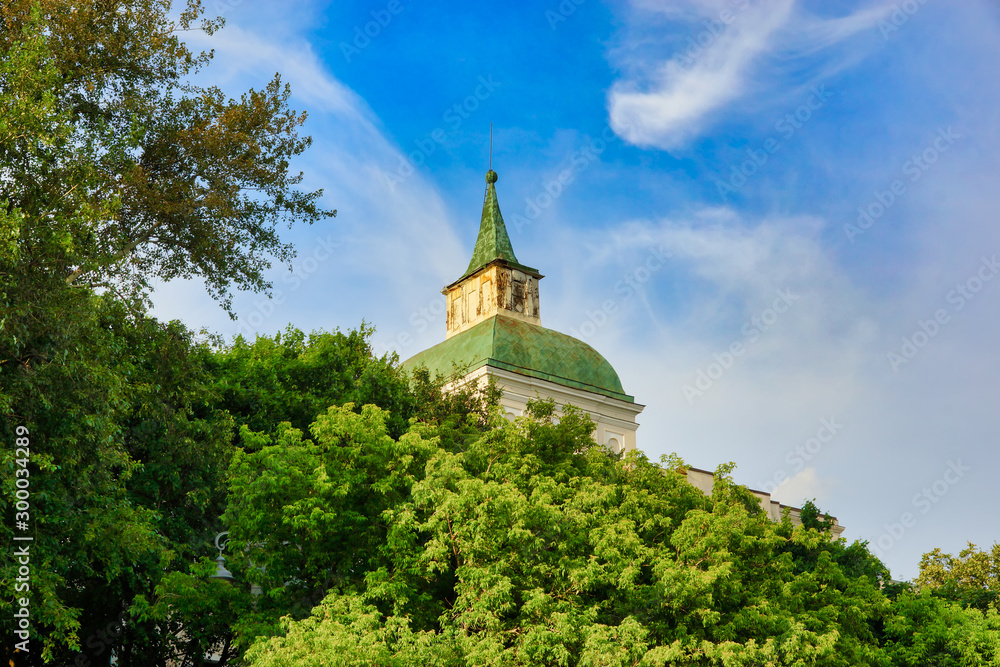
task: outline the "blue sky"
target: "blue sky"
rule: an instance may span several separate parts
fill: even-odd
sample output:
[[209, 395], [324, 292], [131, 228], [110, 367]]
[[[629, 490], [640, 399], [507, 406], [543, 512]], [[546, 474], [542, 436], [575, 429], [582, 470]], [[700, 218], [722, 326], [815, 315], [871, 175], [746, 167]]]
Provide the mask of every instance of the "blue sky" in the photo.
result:
[[193, 283], [162, 284], [155, 293], [155, 315], [225, 334], [272, 334], [291, 323], [305, 330], [357, 327], [363, 319], [377, 326], [376, 347], [407, 357], [444, 339], [443, 287], [465, 271], [477, 232], [492, 121], [498, 196], [519, 261], [541, 270], [542, 325], [585, 339], [614, 364], [626, 390], [647, 407], [640, 416], [639, 445], [652, 459], [673, 451], [700, 469], [736, 461], [736, 479], [794, 506], [811, 497], [848, 527], [845, 538], [869, 540], [898, 579], [914, 577], [921, 554], [936, 547], [955, 553], [969, 540], [986, 547], [1000, 538], [998, 377], [1000, 156], [1000, 8], [988, 2], [822, 2], [718, 0], [603, 2], [592, 0], [489, 4], [405, 0], [337, 4], [218, 0], [208, 8], [228, 19], [226, 29], [210, 38], [193, 34], [191, 45], [216, 49], [215, 63], [199, 77], [233, 95], [262, 86], [278, 71], [293, 88], [292, 108], [308, 111], [313, 146], [296, 165], [340, 214], [326, 223], [286, 231], [300, 252], [292, 267], [273, 267], [274, 299], [239, 294], [234, 322]]

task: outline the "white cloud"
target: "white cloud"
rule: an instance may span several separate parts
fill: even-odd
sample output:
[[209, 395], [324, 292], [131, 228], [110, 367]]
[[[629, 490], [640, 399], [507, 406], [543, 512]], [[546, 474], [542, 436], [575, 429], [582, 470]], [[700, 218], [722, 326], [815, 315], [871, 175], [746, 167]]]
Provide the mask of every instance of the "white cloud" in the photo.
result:
[[800, 507], [804, 500], [814, 499], [822, 505], [831, 486], [829, 482], [820, 479], [815, 467], [807, 467], [782, 483], [771, 494], [772, 498], [786, 505]]
[[860, 10], [842, 17], [823, 19], [809, 15], [803, 15], [794, 32], [788, 36], [788, 47], [800, 55], [811, 53], [834, 45], [874, 26], [892, 10], [891, 6], [882, 5]]
[[660, 61], [653, 69], [643, 65], [651, 56], [642, 48], [630, 51], [621, 64], [624, 70], [637, 73], [615, 83], [609, 92], [608, 103], [611, 128], [625, 140], [636, 145], [670, 150], [681, 147], [700, 135], [720, 111], [755, 92], [758, 75], [759, 61], [767, 54], [780, 51], [782, 62], [789, 64], [806, 55], [838, 43], [873, 25], [886, 11], [881, 8], [861, 10], [843, 17], [824, 19], [797, 10], [795, 0], [773, 0], [757, 3], [695, 1], [667, 6], [647, 1], [638, 4], [636, 22], [642, 22], [653, 11], [676, 19], [687, 15], [692, 37], [672, 59]]
[[[675, 451], [693, 466], [710, 469], [728, 460], [736, 461], [735, 481], [754, 487], [792, 477], [773, 493], [778, 501], [795, 506], [812, 497], [847, 528], [846, 538], [876, 540], [904, 511], [919, 516], [919, 525], [888, 553], [895, 575], [912, 576], [921, 553], [968, 539], [989, 540], [988, 522], [956, 520], [966, 506], [996, 504], [996, 487], [981, 482], [997, 464], [995, 402], [995, 332], [1000, 324], [1000, 282], [993, 277], [960, 309], [945, 298], [949, 290], [973, 278], [1000, 248], [994, 216], [996, 193], [965, 160], [970, 158], [956, 149], [922, 190], [913, 189], [907, 204], [922, 212], [889, 240], [901, 244], [904, 232], [914, 241], [907, 251], [909, 261], [884, 268], [895, 284], [890, 290], [858, 267], [856, 255], [863, 247], [836, 248], [828, 241], [843, 221], [811, 217], [755, 217], [725, 208], [705, 209], [683, 219], [633, 220], [574, 237], [579, 246], [566, 248], [566, 266], [545, 266], [546, 273], [558, 277], [582, 265], [572, 303], [557, 303], [562, 296], [546, 293], [550, 327], [569, 332], [610, 297], [618, 308], [588, 341], [619, 371], [625, 390], [648, 407], [639, 417], [638, 445], [653, 460]], [[910, 337], [942, 307], [950, 319], [896, 374], [887, 362], [887, 351], [899, 351], [901, 336]], [[632, 296], [624, 299], [611, 286], [642, 263], [650, 246], [661, 246], [673, 256]], [[752, 343], [740, 330], [743, 324], [769, 306], [776, 289], [790, 288], [799, 300]], [[974, 468], [924, 515], [911, 498], [940, 477], [951, 461]], [[682, 390], [712, 364], [718, 364], [734, 341], [746, 348], [702, 394], [689, 403]], [[825, 418], [844, 426], [820, 448], [807, 447]]]
[[[592, 338], [596, 348], [609, 356], [622, 373], [627, 391], [652, 407], [642, 421], [656, 424], [650, 430], [661, 437], [643, 445], [662, 454], [682, 445], [688, 451], [707, 451], [706, 443], [715, 440], [720, 447], [709, 460], [692, 462], [708, 469], [729, 458], [747, 461], [732, 448], [741, 442], [769, 450], [800, 439], [797, 428], [813, 428], [819, 418], [846, 413], [847, 408], [872, 399], [865, 369], [880, 352], [876, 346], [880, 325], [877, 304], [844, 273], [821, 243], [822, 222], [812, 218], [774, 218], [753, 222], [727, 209], [708, 209], [688, 220], [633, 221], [579, 241], [592, 252], [568, 251], [574, 263], [587, 267], [573, 304], [560, 303], [559, 321], [547, 325], [566, 331], [578, 327], [609, 298], [615, 302], [614, 313]], [[720, 355], [725, 355], [735, 342], [744, 348], [727, 372], [692, 401], [683, 392]], [[634, 291], [613, 289], [622, 276], [637, 275], [653, 247], [662, 248], [671, 258]], [[774, 427], [779, 415], [787, 421], [780, 439], [735, 436], [736, 423], [754, 424], [752, 432]], [[572, 267], [548, 267], [552, 275], [573, 271]], [[734, 423], [718, 419], [719, 414], [733, 415]], [[609, 234], [602, 245], [599, 234]]]
[[[428, 304], [453, 276], [446, 269], [463, 265], [467, 254], [457, 237], [452, 217], [435, 185], [413, 168], [401, 176], [398, 170], [408, 158], [381, 132], [381, 122], [363, 99], [334, 76], [306, 42], [291, 36], [282, 38], [231, 25], [213, 37], [191, 32], [191, 46], [215, 51], [214, 61], [199, 77], [200, 85], [215, 85], [234, 96], [250, 88], [260, 89], [279, 70], [292, 89], [291, 107], [310, 112], [304, 131], [318, 139], [291, 167], [305, 172], [304, 189], [324, 189], [324, 205], [338, 210], [338, 216], [315, 227], [296, 227], [284, 234], [298, 249], [297, 265], [312, 269], [299, 281], [282, 265], [268, 271], [277, 298], [269, 303], [259, 295], [237, 294], [233, 306], [240, 320], [234, 323], [192, 284], [180, 282], [156, 286], [154, 315], [167, 319], [181, 317], [197, 328], [205, 325], [227, 335], [250, 330], [271, 334], [291, 322], [303, 329], [357, 326], [363, 319], [380, 323], [386, 331], [409, 331], [408, 316], [417, 304]], [[332, 236], [337, 249], [329, 254], [322, 250]], [[403, 353], [421, 349], [415, 341]]]
[[[885, 357], [940, 308], [953, 309], [944, 294], [977, 271], [982, 256], [1000, 252], [1000, 226], [996, 225], [998, 150], [996, 90], [982, 85], [996, 56], [996, 23], [991, 5], [988, 10], [926, 6], [905, 30], [891, 37], [887, 60], [842, 85], [844, 95], [858, 96], [857, 114], [843, 114], [836, 139], [850, 149], [841, 156], [820, 141], [809, 169], [825, 165], [832, 193], [859, 200], [839, 213], [798, 197], [799, 178], [759, 187], [775, 189], [769, 209], [810, 215], [750, 215], [728, 208], [704, 208], [684, 218], [674, 211], [698, 208], [681, 196], [675, 209], [658, 209], [633, 184], [655, 178], [669, 186], [672, 174], [652, 171], [639, 161], [595, 162], [542, 219], [513, 241], [521, 259], [543, 271], [543, 325], [570, 334], [611, 298], [618, 308], [588, 341], [614, 364], [628, 393], [648, 406], [640, 417], [639, 446], [653, 459], [673, 450], [701, 469], [734, 460], [736, 481], [752, 486], [800, 471], [787, 457], [816, 435], [820, 420], [834, 418], [845, 427], [811, 459], [779, 498], [792, 505], [814, 496], [847, 527], [847, 537], [874, 540], [905, 511], [916, 512], [911, 497], [939, 478], [951, 459], [974, 468], [888, 553], [894, 568], [912, 576], [921, 553], [937, 546], [960, 549], [966, 538], [988, 543], [992, 526], [974, 511], [1000, 503], [990, 472], [999, 466], [995, 332], [1000, 328], [1000, 282], [993, 280], [896, 374]], [[303, 329], [355, 326], [363, 317], [378, 324], [387, 344], [410, 335], [403, 357], [443, 339], [444, 323], [412, 316], [441, 298], [438, 291], [469, 259], [437, 187], [417, 174], [389, 191], [380, 175], [395, 170], [403, 155], [383, 134], [378, 116], [296, 37], [262, 27], [218, 43], [212, 83], [237, 91], [262, 84], [278, 69], [293, 84], [294, 104], [310, 110], [309, 132], [318, 138], [303, 166], [312, 187], [324, 187], [340, 215], [327, 229], [292, 230], [303, 257], [328, 230], [339, 234], [343, 252], [320, 267], [262, 328], [271, 332], [290, 320]], [[802, 87], [869, 54], [861, 34], [868, 29], [872, 44], [883, 44], [876, 23], [884, 5], [832, 18], [810, 15], [793, 2], [747, 2], [745, 21], [728, 26], [693, 62], [668, 73], [670, 52], [664, 53], [664, 21], [694, 37], [733, 0], [632, 0], [637, 13], [612, 60], [622, 73], [608, 104], [612, 114], [631, 114], [635, 144], [682, 148], [728, 114], [773, 110], [799, 95]], [[852, 245], [844, 241], [841, 228], [874, 193], [886, 189], [912, 154], [924, 150], [940, 127], [951, 125], [964, 136], [883, 218]], [[734, 342], [748, 342], [740, 327], [772, 305], [775, 290], [789, 288], [799, 299], [696, 400], [688, 403], [681, 390]], [[616, 282], [639, 267], [655, 244], [673, 255], [630, 298], [615, 290]], [[637, 206], [602, 207], [615, 168], [626, 173]], [[220, 332], [232, 331], [230, 322], [213, 323], [193, 308], [193, 289], [178, 295], [170, 312]], [[536, 163], [570, 150], [556, 143], [552, 150], [519, 157], [522, 182]], [[560, 209], [576, 202], [591, 204], [595, 215], [558, 224]], [[507, 185], [500, 199], [508, 224], [522, 199]], [[242, 316], [253, 312], [253, 297], [237, 303]], [[878, 78], [875, 95], [862, 85]]]

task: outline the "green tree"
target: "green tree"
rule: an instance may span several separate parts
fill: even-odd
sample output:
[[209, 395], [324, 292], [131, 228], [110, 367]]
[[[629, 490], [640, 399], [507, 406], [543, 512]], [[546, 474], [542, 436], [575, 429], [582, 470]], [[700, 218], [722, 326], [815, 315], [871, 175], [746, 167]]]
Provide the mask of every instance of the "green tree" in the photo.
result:
[[[3, 242], [0, 258], [0, 407], [0, 430], [6, 442], [12, 442], [18, 426], [30, 432], [31, 465], [21, 470], [30, 475], [29, 526], [32, 542], [33, 662], [37, 664], [79, 644], [79, 630], [88, 617], [76, 603], [87, 583], [121, 574], [124, 565], [160, 550], [149, 511], [129, 503], [123, 486], [135, 465], [115, 436], [128, 402], [121, 378], [111, 371], [118, 345], [102, 321], [109, 317], [104, 302], [86, 290], [69, 290], [63, 276], [45, 270], [43, 257], [66, 252], [71, 243], [69, 231], [79, 220], [103, 215], [110, 209], [91, 206], [81, 194], [91, 180], [92, 168], [74, 151], [69, 113], [61, 109], [52, 90], [60, 78], [36, 11], [34, 22], [24, 26], [19, 38], [0, 45], [0, 163], [5, 177], [0, 178], [0, 220]], [[0, 460], [4, 472], [2, 506], [9, 517], [15, 474], [14, 452], [4, 447]], [[38, 188], [33, 199], [22, 195], [36, 185], [34, 178], [55, 173], [67, 179], [60, 187]], [[13, 585], [14, 563], [5, 552], [2, 575], [5, 587]], [[12, 523], [6, 521], [0, 530], [10, 545]], [[0, 607], [7, 613], [11, 599], [5, 595]], [[14, 642], [4, 642], [10, 652]]]
[[[291, 531], [248, 559], [256, 562], [284, 550], [293, 559], [314, 549], [305, 545], [316, 535], [345, 533], [343, 522], [355, 520], [356, 540], [331, 542], [346, 558], [329, 582], [330, 592], [309, 618], [285, 617], [282, 636], [259, 640], [246, 654], [250, 665], [472, 664], [529, 665], [889, 664], [877, 634], [890, 608], [876, 577], [840, 564], [850, 549], [824, 531], [769, 521], [751, 493], [728, 479], [729, 467], [719, 468], [712, 497], [705, 497], [677, 472], [658, 467], [636, 452], [620, 459], [593, 443], [591, 420], [570, 408], [557, 420], [551, 402], [532, 402], [527, 415], [510, 424], [497, 413], [482, 436], [459, 447], [444, 447], [423, 424], [402, 438], [411, 446], [381, 482], [342, 471], [362, 468], [378, 479], [378, 467], [360, 466], [362, 459], [393, 447], [378, 422], [354, 419], [355, 427], [336, 430], [338, 444], [365, 443], [335, 466], [317, 466], [309, 456], [295, 464], [299, 474], [273, 472], [274, 482], [262, 480], [265, 457], [241, 476], [274, 491], [246, 504], [242, 515], [259, 519], [244, 535], [245, 547], [279, 530]], [[315, 484], [326, 479], [345, 494], [358, 487], [348, 479], [364, 479], [374, 497], [348, 506], [373, 508], [357, 516], [331, 500], [318, 502]], [[304, 500], [284, 504], [284, 485], [304, 483], [293, 496]]]
[[[249, 91], [239, 99], [227, 99], [219, 89], [195, 86], [189, 78], [211, 60], [211, 53], [193, 54], [178, 37], [181, 31], [197, 29], [214, 32], [223, 22], [200, 19], [201, 2], [190, 0], [176, 23], [170, 17], [170, 0], [10, 0], [0, 5], [0, 53], [13, 54], [2, 80], [4, 104], [16, 112], [0, 126], [0, 157], [5, 176], [0, 181], [0, 201], [19, 220], [14, 258], [20, 271], [54, 276], [68, 284], [112, 290], [130, 299], [146, 298], [152, 281], [199, 277], [228, 309], [231, 286], [258, 291], [270, 287], [262, 275], [273, 257], [286, 262], [294, 249], [279, 239], [277, 225], [301, 220], [312, 222], [335, 214], [317, 205], [322, 193], [297, 190], [302, 175], [289, 172], [290, 161], [311, 143], [297, 133], [306, 117], [287, 108], [289, 92], [277, 76], [260, 91]], [[21, 57], [26, 42], [33, 45], [33, 63]]]
[[238, 336], [230, 345], [220, 346], [211, 362], [210, 371], [216, 379], [221, 398], [221, 405], [235, 417], [237, 428], [245, 426], [251, 431], [273, 433], [280, 423], [288, 422], [309, 437], [309, 425], [329, 407], [350, 402], [358, 406], [375, 404], [390, 412], [389, 423], [390, 433], [397, 438], [406, 431], [409, 419], [417, 410], [415, 398], [409, 387], [409, 379], [399, 368], [395, 355], [376, 357], [371, 345], [372, 327], [363, 323], [358, 329], [349, 331], [315, 332], [307, 335], [292, 326], [272, 337], [260, 335], [251, 343]]
[[[259, 337], [252, 347], [240, 342], [216, 352], [211, 367], [228, 405], [236, 411], [242, 447], [233, 458], [229, 474], [229, 502], [223, 521], [229, 530], [228, 565], [238, 576], [223, 605], [229, 612], [217, 612], [219, 588], [205, 578], [215, 565], [206, 560], [163, 579], [153, 594], [137, 600], [132, 612], [145, 620], [162, 624], [199, 640], [173, 645], [175, 660], [198, 658], [209, 646], [227, 646], [235, 660], [256, 636], [280, 634], [280, 617], [306, 618], [332, 588], [357, 589], [379, 564], [378, 552], [388, 538], [384, 514], [408, 499], [410, 488], [433, 453], [445, 446], [458, 450], [481, 437], [486, 409], [497, 401], [494, 386], [480, 392], [470, 386], [446, 395], [440, 390], [444, 380], [419, 372], [411, 390], [406, 377], [385, 358], [375, 358], [368, 343], [369, 328], [346, 333], [315, 333], [307, 337], [292, 328], [276, 338]], [[365, 395], [424, 416], [422, 421], [414, 415], [402, 436], [392, 434], [399, 419], [375, 404], [358, 407], [343, 399]], [[273, 422], [286, 414], [298, 419], [314, 406], [330, 404], [304, 432], [291, 421]], [[265, 431], [252, 431], [250, 423], [260, 425]]]
[[970, 542], [956, 557], [945, 553], [938, 549], [923, 555], [920, 564], [920, 572], [915, 584], [917, 589], [931, 591], [934, 595], [958, 602], [964, 607], [973, 607], [985, 611], [991, 606], [996, 607], [1000, 599], [1000, 543], [995, 543], [990, 551], [980, 549]]
[[[211, 55], [190, 53], [177, 36], [198, 24], [200, 3], [189, 2], [176, 23], [169, 18], [170, 2], [156, 0], [124, 1], [14, 0], [0, 4], [0, 415], [0, 433], [10, 443], [18, 426], [31, 433], [31, 490], [33, 663], [67, 661], [73, 651], [84, 650], [84, 660], [107, 661], [113, 648], [120, 664], [163, 664], [165, 634], [159, 626], [127, 617], [133, 596], [150, 591], [163, 576], [203, 551], [223, 509], [221, 476], [228, 466], [232, 419], [211, 404], [212, 389], [203, 371], [208, 355], [181, 326], [155, 323], [140, 312], [151, 281], [197, 275], [226, 307], [230, 288], [264, 289], [268, 256], [287, 261], [293, 250], [276, 236], [278, 224], [300, 220], [311, 222], [333, 214], [318, 207], [320, 192], [300, 192], [289, 164], [310, 142], [297, 134], [305, 117], [287, 108], [288, 90], [277, 80], [236, 100], [190, 83], [189, 76], [208, 63]], [[7, 448], [1, 456], [4, 511], [10, 511], [16, 464]], [[5, 586], [12, 584], [13, 564], [5, 552], [1, 571]], [[200, 27], [211, 32], [221, 24], [208, 21]], [[12, 524], [5, 522], [0, 532], [9, 539]]]
[[834, 525], [833, 519], [823, 514], [815, 503], [815, 499], [804, 501], [800, 513], [800, 520], [802, 524], [808, 528], [812, 528], [822, 531], [829, 531]]
[[[307, 335], [291, 325], [274, 336], [259, 335], [251, 343], [239, 336], [230, 345], [220, 345], [210, 364], [210, 371], [216, 379], [222, 407], [235, 417], [237, 430], [245, 426], [253, 432], [274, 434], [280, 423], [287, 422], [310, 439], [310, 424], [330, 406], [352, 403], [359, 412], [362, 406], [372, 404], [386, 410], [388, 434], [396, 439], [406, 432], [411, 418], [442, 427], [439, 436], [463, 438], [485, 425], [488, 408], [499, 401], [499, 389], [491, 382], [481, 391], [475, 386], [459, 384], [446, 393], [441, 390], [450, 378], [432, 377], [425, 368], [417, 369], [411, 376], [401, 370], [396, 354], [376, 355], [371, 344], [374, 327], [363, 322], [358, 329], [346, 331], [315, 331]], [[471, 431], [466, 427], [470, 420], [476, 422]], [[246, 446], [238, 435], [237, 442]]]
[[1000, 615], [994, 607], [984, 612], [974, 608], [967, 608], [932, 594], [928, 589], [917, 593], [908, 590], [900, 594], [893, 603], [892, 611], [884, 630], [885, 653], [893, 665], [912, 667], [931, 665], [939, 667], [992, 666], [1000, 664]]
[[[141, 627], [129, 621], [126, 613], [134, 596], [151, 590], [165, 573], [194, 558], [217, 530], [225, 496], [223, 477], [229, 462], [232, 419], [210, 403], [212, 386], [202, 364], [208, 352], [179, 324], [164, 325], [133, 313], [112, 299], [90, 296], [84, 291], [66, 288], [68, 304], [75, 306], [70, 320], [54, 319], [23, 343], [34, 352], [28, 363], [0, 366], [8, 411], [0, 430], [11, 442], [17, 425], [27, 427], [32, 439], [30, 474], [32, 557], [32, 603], [37, 659], [44, 646], [46, 660], [66, 660], [78, 650], [94, 661], [115, 650], [121, 664], [163, 664], [154, 658], [164, 636], [151, 625]], [[4, 450], [1, 465], [5, 468], [3, 506], [9, 512], [15, 466], [11, 450]], [[2, 578], [11, 583], [15, 564], [5, 559]], [[10, 522], [1, 528], [10, 539]]]

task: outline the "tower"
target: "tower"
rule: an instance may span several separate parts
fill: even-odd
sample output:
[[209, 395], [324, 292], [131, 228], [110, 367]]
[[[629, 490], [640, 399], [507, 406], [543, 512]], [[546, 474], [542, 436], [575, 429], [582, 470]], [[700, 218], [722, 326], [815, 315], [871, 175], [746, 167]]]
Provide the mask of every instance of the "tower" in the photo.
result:
[[468, 370], [462, 381], [480, 382], [492, 377], [502, 389], [501, 404], [510, 418], [522, 415], [528, 400], [538, 397], [554, 399], [558, 411], [569, 403], [589, 413], [596, 424], [594, 439], [615, 452], [636, 449], [636, 418], [644, 407], [624, 392], [618, 375], [608, 361], [589, 345], [575, 338], [541, 326], [539, 282], [543, 277], [537, 270], [519, 263], [514, 253], [500, 210], [495, 185], [499, 177], [491, 168], [486, 175], [487, 184], [478, 236], [470, 263], [464, 274], [442, 290], [447, 299], [446, 340], [408, 359], [403, 365], [409, 371], [424, 365], [433, 373], [449, 376], [455, 364]]

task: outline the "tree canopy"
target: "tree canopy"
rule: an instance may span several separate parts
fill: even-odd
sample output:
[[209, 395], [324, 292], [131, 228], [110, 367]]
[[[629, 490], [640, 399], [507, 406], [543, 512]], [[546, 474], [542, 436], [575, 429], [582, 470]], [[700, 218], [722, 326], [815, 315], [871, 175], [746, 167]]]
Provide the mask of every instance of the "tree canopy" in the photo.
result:
[[[734, 484], [722, 466], [712, 496], [705, 496], [675, 471], [659, 467], [634, 451], [622, 459], [594, 444], [592, 421], [572, 410], [555, 420], [552, 403], [538, 402], [513, 424], [497, 416], [486, 433], [462, 447], [436, 447], [431, 432], [418, 424], [395, 444], [385, 435], [384, 414], [370, 408], [361, 415], [333, 409], [314, 424], [317, 444], [307, 447], [289, 442], [241, 460], [238, 479], [247, 479], [238, 512], [246, 565], [282, 559], [272, 599], [289, 594], [302, 576], [287, 567], [292, 561], [314, 575], [327, 572], [329, 593], [307, 618], [285, 617], [275, 637], [256, 641], [246, 655], [247, 663], [259, 667], [305, 665], [803, 665], [997, 664], [1000, 620], [994, 608], [986, 613], [910, 592], [887, 596], [888, 573], [860, 542], [849, 546], [826, 530], [770, 521], [747, 489]], [[371, 489], [364, 499], [346, 503], [355, 488]], [[264, 583], [264, 576], [247, 569], [247, 578]], [[934, 639], [920, 633], [933, 627]]]
[[270, 287], [263, 274], [272, 257], [284, 262], [293, 256], [293, 246], [281, 241], [276, 228], [280, 223], [313, 222], [335, 214], [318, 206], [322, 191], [300, 192], [301, 175], [290, 171], [290, 161], [309, 147], [311, 140], [298, 134], [306, 116], [287, 108], [290, 92], [277, 75], [262, 88], [230, 100], [219, 89], [195, 86], [189, 77], [210, 63], [211, 53], [191, 53], [179, 36], [185, 31], [197, 29], [212, 32], [222, 26], [222, 20], [200, 20], [201, 2], [190, 0], [176, 22], [170, 18], [170, 0], [10, 0], [0, 5], [0, 51], [6, 58], [0, 74], [0, 107], [7, 111], [0, 127], [0, 198], [8, 215], [5, 237], [18, 270], [53, 276], [70, 284], [110, 290], [130, 299], [144, 299], [155, 280], [198, 277], [228, 309], [232, 286], [257, 291]]
[[[310, 144], [298, 131], [306, 117], [287, 108], [288, 91], [277, 78], [236, 100], [190, 83], [190, 75], [210, 62], [210, 54], [191, 54], [179, 37], [185, 29], [218, 29], [220, 22], [200, 21], [200, 3], [191, 1], [174, 22], [167, 1], [11, 0], [0, 4], [0, 432], [9, 444], [25, 429], [33, 445], [25, 477], [15, 477], [15, 451], [5, 447], [0, 454], [4, 512], [12, 512], [15, 480], [29, 480], [32, 548], [32, 629], [35, 653], [21, 657], [33, 664], [69, 662], [82, 649], [93, 662], [108, 661], [113, 649], [119, 664], [161, 664], [161, 645], [171, 629], [129, 618], [134, 596], [150, 592], [165, 574], [188, 565], [218, 527], [225, 497], [224, 477], [232, 450], [234, 418], [218, 404], [208, 370], [211, 348], [182, 326], [152, 321], [142, 309], [155, 280], [197, 276], [227, 308], [231, 289], [267, 289], [264, 272], [272, 256], [283, 262], [294, 250], [278, 238], [278, 224], [315, 221], [334, 214], [319, 207], [320, 192], [301, 192], [290, 162]], [[7, 553], [0, 572], [6, 587], [14, 582], [15, 564]], [[6, 521], [0, 531], [10, 545], [14, 523]], [[4, 596], [0, 609], [10, 612], [10, 597]]]
[[935, 549], [922, 557], [920, 564], [920, 572], [915, 584], [918, 589], [932, 592], [936, 596], [955, 601], [966, 607], [974, 607], [984, 611], [1000, 602], [1000, 543], [995, 543], [991, 550], [984, 550], [971, 543], [956, 556], [944, 553], [939, 549]]

